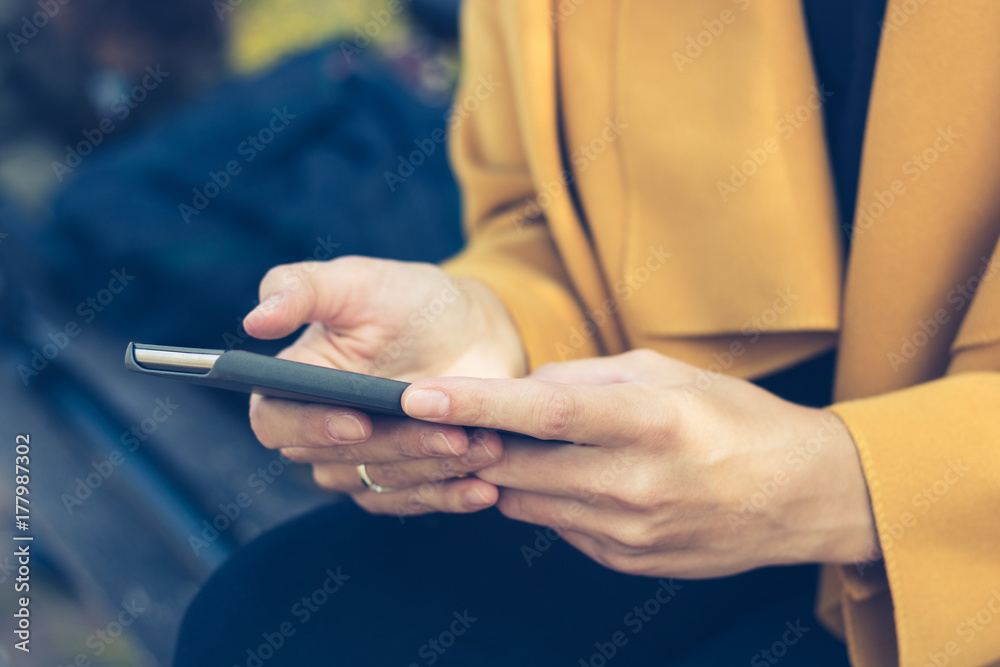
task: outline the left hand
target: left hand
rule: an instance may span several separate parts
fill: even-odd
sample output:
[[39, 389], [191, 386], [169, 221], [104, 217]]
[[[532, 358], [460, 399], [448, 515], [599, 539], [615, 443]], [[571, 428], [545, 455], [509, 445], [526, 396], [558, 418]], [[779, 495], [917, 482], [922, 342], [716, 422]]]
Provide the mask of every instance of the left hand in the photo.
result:
[[[632, 574], [686, 578], [719, 577], [767, 565], [813, 562], [846, 563], [864, 560], [877, 540], [866, 484], [853, 440], [842, 422], [832, 412], [792, 404], [744, 380], [718, 375], [706, 385], [704, 371], [645, 349], [611, 357], [546, 365], [525, 379], [505, 380], [442, 378], [415, 381], [403, 395], [403, 407], [410, 416], [434, 422], [506, 430], [532, 437], [504, 437], [502, 459], [475, 474], [500, 489], [499, 510], [511, 518], [557, 529], [565, 540], [609, 568]], [[589, 445], [542, 442], [536, 439], [569, 441]]]

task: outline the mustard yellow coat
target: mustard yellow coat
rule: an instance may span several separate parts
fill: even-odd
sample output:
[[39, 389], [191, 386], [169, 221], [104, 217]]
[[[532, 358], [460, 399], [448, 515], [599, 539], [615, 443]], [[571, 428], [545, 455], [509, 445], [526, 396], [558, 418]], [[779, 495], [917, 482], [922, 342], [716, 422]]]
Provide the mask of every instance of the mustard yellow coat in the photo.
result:
[[[1000, 257], [1000, 3], [990, 0], [890, 0], [876, 68], [849, 262], [845, 265], [821, 117], [826, 91], [817, 88], [800, 3], [759, 0], [467, 0], [463, 21], [465, 73], [451, 121], [453, 164], [463, 186], [469, 245], [447, 268], [485, 281], [499, 294], [519, 327], [531, 365], [647, 347], [715, 371], [754, 378], [838, 345], [840, 352], [833, 410], [845, 420], [859, 448], [884, 553], [884, 562], [824, 569], [818, 603], [819, 618], [847, 639], [853, 664], [864, 666], [982, 665], [1000, 661]], [[567, 178], [580, 190], [579, 208], [567, 192]]]

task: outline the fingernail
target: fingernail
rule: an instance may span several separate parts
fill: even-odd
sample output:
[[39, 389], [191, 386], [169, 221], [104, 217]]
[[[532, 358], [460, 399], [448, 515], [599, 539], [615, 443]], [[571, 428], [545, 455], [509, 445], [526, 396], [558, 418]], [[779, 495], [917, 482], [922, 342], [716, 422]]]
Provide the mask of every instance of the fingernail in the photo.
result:
[[417, 418], [439, 418], [445, 416], [449, 407], [449, 397], [444, 393], [437, 390], [416, 390], [408, 395], [404, 405], [404, 410], [411, 416]]
[[459, 456], [459, 454], [450, 443], [443, 432], [438, 431], [431, 433], [424, 433], [421, 437], [422, 444], [428, 452], [443, 456]]
[[498, 459], [489, 449], [486, 444], [483, 436], [475, 437], [470, 444], [470, 450], [463, 456], [463, 460], [468, 464], [474, 466], [478, 466], [497, 461]]
[[465, 500], [469, 507], [478, 508], [482, 508], [487, 507], [493, 504], [492, 501], [488, 500], [479, 488], [474, 487], [464, 494]]
[[330, 436], [337, 441], [347, 443], [353, 443], [365, 440], [367, 436], [364, 427], [361, 423], [355, 416], [348, 414], [339, 414], [328, 417], [327, 424], [327, 429]]
[[267, 313], [274, 309], [286, 296], [285, 292], [277, 292], [272, 294], [258, 304], [248, 315], [256, 317]]

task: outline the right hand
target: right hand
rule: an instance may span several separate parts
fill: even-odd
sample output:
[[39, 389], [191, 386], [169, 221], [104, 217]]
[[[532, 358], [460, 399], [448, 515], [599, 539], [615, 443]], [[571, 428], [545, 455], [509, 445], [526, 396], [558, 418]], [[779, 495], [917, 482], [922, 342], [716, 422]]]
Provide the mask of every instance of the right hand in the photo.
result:
[[[310, 324], [294, 344], [279, 353], [278, 358], [409, 381], [433, 376], [518, 377], [525, 373], [524, 353], [515, 327], [502, 303], [488, 287], [470, 278], [453, 279], [434, 265], [345, 256], [328, 262], [307, 262], [273, 267], [262, 280], [259, 291], [261, 302], [244, 320], [245, 331], [256, 338], [273, 339], [289, 335], [304, 324]], [[474, 477], [460, 477], [492, 464], [502, 455], [500, 438], [481, 432], [469, 434], [461, 427], [428, 423], [406, 418], [372, 415], [337, 406], [289, 401], [253, 394], [250, 403], [250, 421], [256, 436], [267, 448], [278, 449], [291, 460], [313, 464], [315, 481], [326, 489], [350, 494], [361, 507], [373, 513], [409, 515], [438, 511], [465, 512], [481, 510], [494, 504], [499, 494], [495, 486]], [[379, 495], [363, 487], [355, 466], [364, 462], [372, 480], [397, 491]]]

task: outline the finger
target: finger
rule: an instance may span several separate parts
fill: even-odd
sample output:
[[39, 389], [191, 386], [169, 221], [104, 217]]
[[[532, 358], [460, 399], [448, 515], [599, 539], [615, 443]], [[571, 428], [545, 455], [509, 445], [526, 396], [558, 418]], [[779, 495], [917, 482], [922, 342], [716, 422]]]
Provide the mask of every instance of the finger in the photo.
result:
[[431, 424], [406, 418], [384, 417], [372, 417], [374, 433], [366, 442], [350, 445], [302, 448], [294, 445], [282, 448], [282, 452], [289, 458], [298, 462], [321, 462], [357, 465], [361, 463], [372, 464], [424, 459], [455, 459], [469, 452], [469, 435], [463, 427]]
[[587, 507], [575, 501], [553, 498], [500, 488], [496, 508], [507, 518], [553, 529], [564, 540], [590, 557], [610, 567], [603, 556], [617, 548], [614, 542], [593, 525], [593, 512], [587, 513]]
[[416, 461], [402, 461], [367, 464], [367, 470], [370, 477], [380, 485], [398, 489], [418, 486], [427, 482], [434, 483], [475, 473], [495, 463], [502, 454], [499, 437], [491, 441], [481, 438], [474, 438], [467, 453], [460, 458], [438, 459], [424, 459]]
[[624, 367], [620, 364], [612, 363], [606, 358], [589, 358], [566, 362], [550, 363], [540, 366], [527, 377], [541, 381], [571, 384], [605, 385], [630, 381], [631, 377], [634, 373], [632, 369]]
[[645, 518], [632, 516], [625, 512], [600, 509], [581, 501], [503, 488], [497, 503], [498, 510], [508, 518], [556, 529], [561, 532], [572, 532], [585, 535], [606, 550], [637, 555], [653, 547], [653, 533]]
[[259, 441], [266, 447], [274, 449], [289, 447], [329, 447], [363, 442], [369, 438], [373, 431], [371, 418], [362, 412], [329, 405], [286, 400], [252, 393], [250, 401], [250, 424]]
[[[382, 486], [393, 488], [404, 488], [430, 481], [434, 482], [475, 472], [496, 462], [502, 454], [502, 446], [498, 437], [490, 440], [480, 438], [474, 441], [463, 456], [447, 458], [422, 458], [418, 460], [402, 460], [396, 459], [386, 462], [366, 462], [367, 470], [371, 479]], [[295, 462], [325, 465], [337, 462], [349, 470], [343, 477], [347, 483], [336, 488], [345, 492], [361, 488], [356, 484], [359, 480], [355, 467], [371, 455], [364, 449], [368, 445], [362, 445], [349, 457], [353, 460], [345, 461], [343, 456], [335, 456], [347, 448], [286, 448], [281, 451], [285, 457]]]
[[598, 387], [545, 382], [529, 378], [510, 380], [461, 378], [438, 378], [418, 381], [409, 386], [402, 396], [403, 409], [412, 417], [428, 421], [504, 430], [546, 440], [562, 440], [612, 446], [630, 444], [656, 431], [664, 432], [671, 423], [669, 394], [661, 389], [639, 384], [618, 384]]
[[636, 456], [623, 448], [590, 447], [572, 444], [554, 444], [513, 437], [504, 437], [503, 454], [498, 462], [477, 472], [476, 476], [497, 486], [570, 499], [585, 500], [592, 503], [617, 486], [628, 483], [628, 473], [636, 464]]
[[621, 572], [630, 572], [626, 559], [632, 560], [628, 557], [620, 555], [600, 540], [591, 535], [573, 530], [562, 531], [562, 538], [569, 544], [596, 562], [610, 569]]
[[[657, 551], [649, 552], [634, 550], [607, 544], [591, 535], [571, 530], [562, 532], [563, 539], [569, 544], [600, 564], [614, 571], [640, 576], [660, 578], [661, 583], [668, 577], [667, 588], [657, 589], [656, 598], [662, 604], [683, 586], [673, 583], [673, 578], [684, 579], [716, 578], [745, 571], [740, 569], [733, 569], [730, 563], [724, 560], [725, 555], [707, 554], [702, 550], [661, 552]], [[661, 594], [669, 596], [664, 599]]]
[[452, 513], [468, 513], [488, 508], [496, 503], [499, 491], [494, 486], [473, 478], [464, 478], [436, 483], [428, 483], [418, 487], [380, 494], [367, 490], [351, 494], [353, 499], [365, 510], [378, 514], [389, 514], [401, 517], [412, 516], [438, 511]]
[[365, 303], [373, 290], [378, 289], [381, 264], [354, 257], [344, 257], [327, 262], [304, 262], [273, 267], [265, 276], [259, 288], [260, 304], [244, 318], [244, 327], [249, 334], [257, 338], [270, 339], [287, 336], [306, 323], [321, 321], [333, 323], [355, 304]]
[[[375, 416], [340, 407], [260, 396], [255, 394], [251, 398], [250, 419], [252, 428], [262, 444], [270, 448], [292, 451], [288, 458], [301, 462], [324, 461], [356, 464], [411, 459], [461, 456], [468, 451], [468, 434], [463, 427], [433, 424], [404, 418]], [[325, 451], [307, 456], [298, 449], [311, 448]]]
[[619, 383], [645, 382], [654, 368], [658, 385], [684, 383], [697, 376], [698, 369], [688, 364], [646, 349], [640, 349], [613, 356], [581, 359], [565, 362], [544, 364], [528, 376], [543, 381], [571, 384], [603, 385]]
[[[321, 464], [313, 466], [313, 477], [318, 485], [328, 490], [348, 493], [366, 510], [382, 514], [395, 514], [402, 516], [438, 511], [453, 512], [466, 512], [475, 511], [494, 505], [499, 495], [495, 486], [474, 478], [452, 479], [426, 483], [385, 493], [377, 493], [364, 486], [355, 467], [338, 464]], [[370, 475], [376, 483], [384, 486], [380, 480]]]

